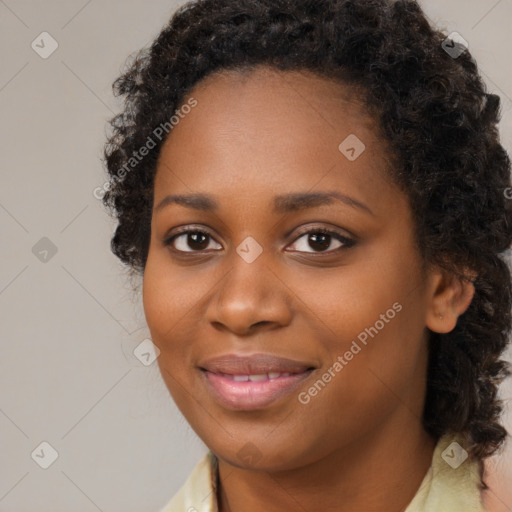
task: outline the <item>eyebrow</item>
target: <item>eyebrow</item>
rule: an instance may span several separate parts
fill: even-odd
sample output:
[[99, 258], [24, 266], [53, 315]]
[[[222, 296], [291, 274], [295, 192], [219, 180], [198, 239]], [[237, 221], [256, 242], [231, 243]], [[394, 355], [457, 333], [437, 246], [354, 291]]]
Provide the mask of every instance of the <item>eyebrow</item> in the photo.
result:
[[[320, 206], [332, 204], [337, 200], [353, 208], [363, 210], [373, 216], [376, 216], [367, 205], [347, 195], [334, 191], [328, 192], [306, 193], [292, 193], [283, 195], [275, 196], [274, 201], [274, 213], [285, 213], [313, 208]], [[214, 197], [203, 194], [190, 194], [188, 195], [169, 195], [162, 199], [155, 208], [156, 213], [166, 206], [172, 204], [178, 204], [190, 208], [207, 212], [214, 212], [219, 210], [219, 203]]]

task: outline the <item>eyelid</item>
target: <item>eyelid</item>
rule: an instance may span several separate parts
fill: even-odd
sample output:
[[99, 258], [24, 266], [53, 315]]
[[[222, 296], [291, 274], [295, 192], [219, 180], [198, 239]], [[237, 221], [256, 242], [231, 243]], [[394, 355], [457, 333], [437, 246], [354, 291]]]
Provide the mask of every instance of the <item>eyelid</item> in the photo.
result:
[[353, 246], [357, 243], [356, 239], [353, 235], [347, 236], [340, 232], [339, 229], [332, 228], [328, 228], [322, 225], [307, 225], [296, 234], [294, 239], [289, 245], [295, 244], [303, 236], [310, 233], [322, 233], [331, 236], [342, 244], [340, 247], [324, 251], [293, 251], [298, 253], [316, 255], [320, 257], [322, 255], [329, 255], [336, 254]]
[[205, 250], [193, 251], [181, 251], [176, 249], [172, 246], [175, 239], [182, 235], [187, 234], [192, 232], [196, 232], [208, 235], [211, 239], [218, 243], [215, 237], [211, 232], [210, 229], [205, 227], [201, 225], [190, 224], [176, 228], [171, 235], [166, 235], [162, 242], [165, 247], [171, 247], [173, 251], [179, 254], [198, 254], [206, 252]]
[[[345, 235], [342, 231], [348, 232], [339, 228], [334, 228], [326, 227], [325, 224], [310, 224], [300, 228], [292, 241], [287, 245], [294, 245], [303, 236], [310, 233], [323, 233], [331, 236], [342, 244], [340, 247], [324, 251], [301, 251], [293, 250], [292, 252], [303, 254], [309, 254], [319, 256], [337, 254], [356, 245], [358, 239], [354, 234]], [[164, 237], [163, 244], [166, 247], [170, 247], [171, 250], [180, 255], [204, 254], [212, 251], [208, 249], [184, 251], [173, 248], [173, 241], [180, 236], [193, 232], [198, 232], [206, 235], [211, 239], [220, 245], [216, 238], [211, 232], [210, 228], [203, 225], [189, 224], [175, 229], [172, 235]], [[290, 232], [286, 234], [286, 239], [290, 234]], [[214, 249], [215, 252], [220, 249]]]
[[330, 227], [326, 227], [325, 224], [310, 224], [302, 227], [304, 228], [299, 228], [299, 231], [296, 233], [294, 241], [301, 236], [308, 233], [313, 232], [321, 232], [329, 234], [347, 241], [355, 242], [357, 241], [357, 237], [346, 230], [342, 230], [341, 228]]

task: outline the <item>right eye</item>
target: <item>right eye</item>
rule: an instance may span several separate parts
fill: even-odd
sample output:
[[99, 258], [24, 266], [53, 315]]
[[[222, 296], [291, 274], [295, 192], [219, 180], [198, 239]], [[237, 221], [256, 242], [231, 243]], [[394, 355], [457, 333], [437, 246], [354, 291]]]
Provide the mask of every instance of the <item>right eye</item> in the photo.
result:
[[170, 246], [175, 250], [179, 252], [199, 252], [208, 249], [208, 241], [214, 241], [213, 237], [206, 231], [200, 230], [194, 230], [186, 227], [165, 240], [164, 243], [165, 246]]

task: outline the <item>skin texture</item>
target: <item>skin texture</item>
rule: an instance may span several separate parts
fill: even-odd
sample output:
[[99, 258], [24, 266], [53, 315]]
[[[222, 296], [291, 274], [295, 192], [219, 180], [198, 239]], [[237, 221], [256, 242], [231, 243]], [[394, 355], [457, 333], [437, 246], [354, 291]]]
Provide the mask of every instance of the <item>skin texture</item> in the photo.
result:
[[[208, 77], [190, 92], [199, 104], [174, 128], [162, 149], [155, 179], [151, 241], [143, 282], [144, 310], [153, 341], [161, 351], [158, 363], [168, 389], [188, 422], [219, 459], [220, 512], [301, 510], [391, 512], [405, 509], [415, 494], [431, 462], [435, 442], [421, 426], [426, 380], [428, 331], [449, 332], [469, 305], [475, 291], [470, 283], [461, 283], [435, 268], [424, 267], [414, 241], [414, 224], [406, 195], [391, 180], [386, 170], [386, 147], [373, 120], [366, 116], [348, 88], [308, 73], [271, 71], [263, 66], [250, 74], [226, 72]], [[198, 365], [202, 360], [230, 353], [245, 354], [266, 353], [303, 361], [316, 368], [299, 389], [259, 410], [237, 412], [219, 403], [208, 390]], [[350, 347], [359, 334], [375, 324], [396, 302], [403, 306], [345, 366], [307, 405], [298, 400], [298, 392], [307, 391]], [[272, 210], [274, 196], [294, 192], [336, 191], [364, 204], [372, 212], [341, 201], [304, 210], [276, 214]], [[155, 209], [166, 195], [202, 193], [214, 196], [220, 205], [216, 212], [206, 212], [175, 204]], [[367, 147], [355, 161], [349, 161], [337, 147], [349, 134], [355, 134]], [[356, 243], [346, 247], [334, 237], [326, 237], [324, 247], [308, 243], [308, 234], [319, 228], [333, 229]], [[254, 238], [263, 250], [256, 260], [248, 264], [235, 250], [248, 237]], [[181, 226], [209, 233], [202, 246], [185, 234], [166, 247], [164, 243]], [[252, 460], [241, 457], [239, 451], [253, 450]]]

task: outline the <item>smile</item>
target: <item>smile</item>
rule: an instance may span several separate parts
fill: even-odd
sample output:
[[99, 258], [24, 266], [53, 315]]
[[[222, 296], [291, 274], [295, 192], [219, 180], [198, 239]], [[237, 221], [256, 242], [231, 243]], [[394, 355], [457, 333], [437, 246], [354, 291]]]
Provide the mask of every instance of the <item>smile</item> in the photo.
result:
[[208, 391], [214, 399], [222, 406], [232, 410], [247, 411], [262, 409], [270, 405], [279, 399], [291, 394], [299, 388], [312, 372], [312, 368], [296, 373], [282, 372], [270, 372], [266, 374], [243, 374], [236, 375], [210, 372], [206, 370], [202, 370], [203, 381]]

